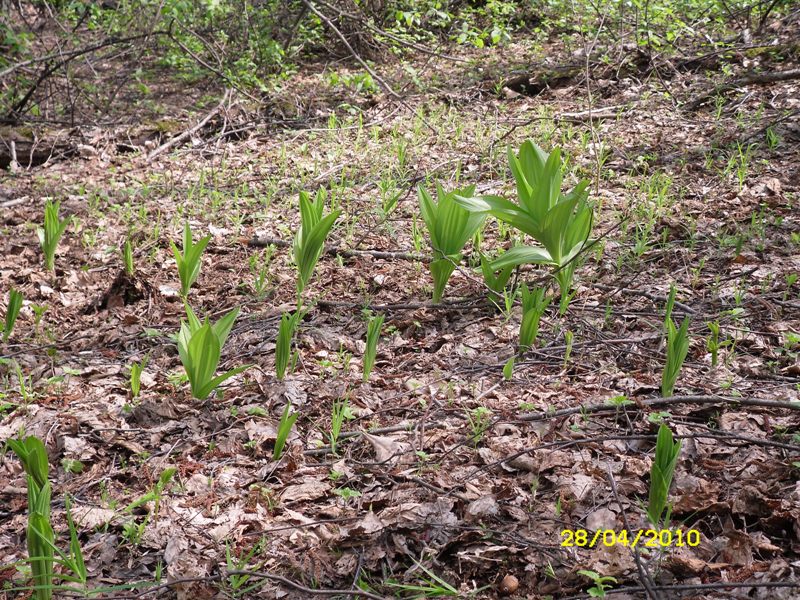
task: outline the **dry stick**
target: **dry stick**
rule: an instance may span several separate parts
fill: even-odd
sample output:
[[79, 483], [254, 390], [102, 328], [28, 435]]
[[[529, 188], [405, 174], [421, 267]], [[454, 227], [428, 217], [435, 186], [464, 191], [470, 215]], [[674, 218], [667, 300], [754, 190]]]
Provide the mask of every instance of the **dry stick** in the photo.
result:
[[[639, 401], [642, 406], [653, 407], [674, 404], [714, 404], [723, 403], [735, 405], [752, 406], [800, 411], [800, 402], [786, 402], [753, 398], [743, 398], [706, 395], [685, 395], [663, 398], [657, 398]], [[606, 410], [615, 411], [619, 408], [605, 404], [594, 404], [559, 410], [551, 413], [537, 413], [521, 415], [518, 420], [533, 422], [551, 419], [581, 413], [594, 413]]]
[[[654, 600], [659, 600], [661, 596], [653, 589], [654, 581], [646, 566], [642, 562], [638, 546], [634, 545], [633, 549], [634, 559], [641, 582], [646, 591], [648, 597]], [[621, 501], [619, 496], [615, 479], [612, 472], [610, 463], [607, 463], [607, 471], [609, 480], [614, 498], [620, 509], [622, 515], [624, 526], [626, 531], [632, 531], [627, 517], [627, 513]]]
[[[423, 262], [431, 262], [431, 258], [426, 256], [400, 251], [351, 250], [344, 249], [334, 246], [326, 246], [324, 250], [324, 254], [335, 255], [346, 257], [371, 256], [375, 258], [391, 260], [403, 260]], [[260, 247], [266, 247], [272, 245], [279, 247], [291, 247], [292, 243], [278, 238], [261, 237], [251, 239], [248, 243], [249, 246]]]
[[231, 89], [227, 89], [224, 94], [222, 99], [219, 104], [200, 121], [196, 125], [177, 136], [172, 138], [151, 152], [146, 159], [149, 162], [159, 155], [192, 135], [203, 127], [222, 110], [229, 97]]

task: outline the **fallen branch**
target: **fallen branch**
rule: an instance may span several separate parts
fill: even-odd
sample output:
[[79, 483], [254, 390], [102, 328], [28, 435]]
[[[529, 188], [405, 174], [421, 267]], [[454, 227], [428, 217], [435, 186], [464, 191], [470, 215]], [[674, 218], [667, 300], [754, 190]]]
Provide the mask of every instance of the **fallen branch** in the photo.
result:
[[687, 103], [684, 107], [688, 110], [695, 110], [711, 98], [719, 94], [742, 86], [755, 84], [759, 85], [796, 79], [800, 79], [800, 69], [792, 69], [784, 71], [772, 71], [768, 72], [751, 74], [731, 82], [725, 83], [718, 86]]
[[200, 121], [194, 126], [177, 136], [172, 138], [151, 152], [146, 159], [149, 162], [159, 155], [188, 138], [201, 129], [222, 110], [230, 95], [230, 89], [227, 89], [223, 97], [219, 104]]

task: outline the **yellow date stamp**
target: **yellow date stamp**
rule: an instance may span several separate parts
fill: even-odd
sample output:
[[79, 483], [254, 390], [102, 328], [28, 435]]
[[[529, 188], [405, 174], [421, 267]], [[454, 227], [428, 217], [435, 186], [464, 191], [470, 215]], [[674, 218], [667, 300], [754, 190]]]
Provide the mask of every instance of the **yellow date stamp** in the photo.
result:
[[601, 529], [594, 531], [579, 529], [574, 530], [564, 529], [560, 534], [562, 538], [561, 547], [595, 548], [600, 545], [607, 547], [618, 545], [633, 548], [640, 547], [651, 548], [686, 547], [684, 546], [695, 547], [701, 543], [701, 534], [697, 529], [682, 530], [658, 529], [641, 529], [633, 531], [606, 529]]

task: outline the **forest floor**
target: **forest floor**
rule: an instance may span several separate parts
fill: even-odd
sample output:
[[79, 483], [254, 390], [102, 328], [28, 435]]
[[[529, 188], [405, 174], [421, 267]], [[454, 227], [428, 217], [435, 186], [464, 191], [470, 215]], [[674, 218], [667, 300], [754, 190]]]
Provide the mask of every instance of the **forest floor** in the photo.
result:
[[[542, 47], [517, 39], [502, 49], [461, 52], [462, 63], [422, 55], [403, 70], [392, 62], [379, 67], [389, 82], [412, 81], [401, 104], [382, 92], [355, 89], [359, 70], [348, 63], [306, 66], [256, 112], [245, 98], [208, 89], [187, 90], [181, 104], [162, 97], [169, 119], [125, 114], [129, 124], [82, 129], [77, 153], [3, 174], [0, 282], [23, 293], [24, 305], [0, 362], [0, 441], [23, 433], [41, 436], [51, 452], [54, 528], [65, 541], [65, 496], [70, 495], [92, 586], [159, 584], [107, 597], [311, 597], [325, 589], [328, 597], [579, 598], [602, 588], [580, 569], [601, 575], [615, 598], [798, 598], [800, 585], [800, 86], [796, 80], [753, 82], [745, 74], [797, 70], [800, 56], [796, 40], [773, 31], [777, 47], [737, 49], [658, 62], [640, 51], [608, 46], [606, 65], [554, 40]], [[574, 296], [564, 317], [553, 306], [544, 314], [536, 346], [517, 358], [510, 380], [502, 369], [516, 349], [521, 307], [489, 300], [472, 253], [456, 271], [439, 306], [431, 303], [432, 280], [425, 262], [411, 257], [430, 253], [415, 186], [476, 184], [480, 193], [514, 195], [506, 152], [528, 139], [567, 156], [566, 181], [590, 178], [596, 241], [575, 273]], [[193, 399], [172, 337], [186, 316], [170, 241], [180, 242], [186, 220], [197, 238], [212, 235], [188, 303], [201, 316], [242, 309], [222, 353], [221, 370], [251, 364], [205, 401]], [[342, 212], [305, 294], [308, 309], [297, 334], [298, 363], [282, 382], [275, 377], [275, 344], [281, 313], [294, 308], [296, 274], [288, 247], [299, 223], [298, 192], [322, 189]], [[656, 431], [663, 421], [682, 443], [671, 491], [672, 517], [658, 541], [645, 517]], [[0, 466], [0, 561], [24, 560], [27, 495], [20, 464], [8, 453]], [[677, 287], [676, 322], [689, 316], [690, 348], [673, 397], [661, 398], [665, 303], [672, 283]], [[46, 197], [61, 201], [61, 214], [73, 217], [58, 247], [55, 273], [45, 271], [36, 233]], [[372, 375], [361, 381], [367, 314], [386, 316]], [[278, 422], [288, 402], [299, 415], [283, 458], [272, 460]], [[514, 233], [489, 218], [483, 236], [484, 253], [510, 247]], [[121, 247], [132, 241], [135, 275], [124, 274]], [[155, 150], [211, 114], [206, 124], [162, 152]], [[131, 395], [130, 367], [142, 363], [140, 396]], [[546, 269], [525, 268], [519, 278], [542, 284]], [[20, 570], [12, 565], [0, 573], [7, 586], [19, 584]], [[344, 424], [331, 445], [331, 417], [338, 406]], [[719, 324], [717, 364], [709, 323]]]

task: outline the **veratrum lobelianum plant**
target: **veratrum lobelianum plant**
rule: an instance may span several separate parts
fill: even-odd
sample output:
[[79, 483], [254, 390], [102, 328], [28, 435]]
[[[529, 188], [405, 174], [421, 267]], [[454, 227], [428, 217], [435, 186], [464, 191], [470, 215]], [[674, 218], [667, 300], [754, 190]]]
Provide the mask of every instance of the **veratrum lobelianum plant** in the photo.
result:
[[567, 194], [562, 193], [562, 162], [559, 148], [549, 154], [529, 140], [523, 143], [518, 154], [508, 149], [509, 164], [516, 183], [517, 203], [492, 195], [474, 197], [460, 192], [455, 199], [463, 207], [476, 213], [490, 214], [514, 227], [539, 242], [543, 246], [516, 246], [492, 262], [491, 269], [495, 271], [511, 266], [531, 263], [551, 265], [556, 269], [556, 276], [563, 298], [568, 299], [573, 270], [568, 267], [588, 241], [593, 221], [593, 210], [588, 202], [588, 180], [582, 180]]
[[239, 312], [238, 306], [222, 317], [214, 324], [209, 323], [207, 317], [202, 323], [197, 317], [190, 306], [186, 303], [187, 321], [181, 320], [180, 330], [177, 337], [178, 352], [188, 378], [193, 396], [200, 400], [206, 399], [221, 383], [252, 366], [245, 365], [230, 370], [215, 377], [222, 349]]
[[4, 343], [7, 342], [11, 334], [23, 302], [23, 297], [21, 293], [12, 288], [9, 291], [9, 300], [2, 332], [2, 339]]
[[429, 267], [434, 281], [433, 301], [437, 303], [441, 301], [446, 284], [462, 257], [462, 251], [467, 242], [473, 237], [485, 219], [485, 213], [466, 210], [455, 200], [459, 196], [470, 198], [474, 193], [475, 187], [471, 186], [447, 192], [437, 183], [437, 202], [435, 202], [427, 190], [422, 186], [418, 186], [420, 209], [427, 228], [434, 255]]
[[187, 220], [184, 226], [183, 237], [183, 245], [182, 252], [180, 252], [174, 242], [170, 241], [171, 248], [177, 264], [181, 286], [181, 297], [186, 298], [191, 287], [198, 277], [201, 265], [201, 256], [206, 246], [211, 239], [210, 235], [203, 238], [196, 244], [193, 243], [191, 228]]
[[70, 222], [70, 218], [60, 219], [59, 215], [60, 207], [60, 202], [53, 202], [48, 200], [45, 205], [45, 210], [43, 227], [37, 228], [37, 233], [45, 258], [45, 266], [48, 271], [53, 271], [54, 267], [55, 253], [60, 239], [63, 233]]
[[321, 187], [316, 194], [313, 200], [307, 192], [301, 191], [299, 195], [301, 224], [294, 239], [293, 248], [294, 258], [298, 272], [297, 288], [298, 306], [300, 305], [300, 296], [307, 285], [324, 248], [324, 243], [330, 231], [341, 212], [336, 210], [323, 217], [323, 208], [328, 193]]
[[689, 349], [689, 336], [688, 332], [689, 316], [685, 317], [678, 328], [671, 317], [675, 302], [676, 290], [672, 284], [666, 305], [665, 316], [666, 344], [666, 363], [662, 375], [661, 393], [663, 397], [669, 397], [673, 395], [675, 385]]
[[647, 518], [654, 527], [659, 525], [663, 515], [667, 523], [670, 515], [668, 500], [668, 495], [681, 446], [680, 440], [674, 442], [671, 430], [666, 425], [661, 424], [658, 432], [654, 459], [651, 469], [651, 477], [647, 511]]

